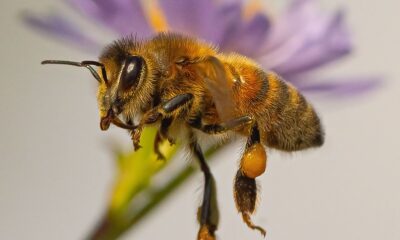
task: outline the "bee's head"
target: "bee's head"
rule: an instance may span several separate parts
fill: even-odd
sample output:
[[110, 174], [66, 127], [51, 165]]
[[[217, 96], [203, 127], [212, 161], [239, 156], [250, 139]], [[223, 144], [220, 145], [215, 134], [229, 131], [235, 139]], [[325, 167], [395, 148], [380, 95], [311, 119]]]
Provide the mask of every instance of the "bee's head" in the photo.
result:
[[112, 116], [116, 116], [122, 114], [129, 118], [133, 117], [133, 116], [140, 104], [140, 94], [143, 87], [146, 74], [146, 64], [143, 57], [136, 55], [127, 55], [118, 60], [111, 58], [101, 58], [101, 61], [104, 67], [105, 73], [99, 85], [97, 96], [101, 120], [101, 129], [106, 130], [109, 125], [108, 119]]
[[[64, 64], [84, 67], [88, 68], [99, 84], [97, 96], [100, 115], [100, 129], [107, 130], [111, 123], [123, 128], [134, 130], [135, 126], [129, 125], [125, 123], [118, 118], [120, 114], [124, 115], [127, 119], [132, 119], [135, 113], [143, 106], [149, 103], [151, 98], [152, 85], [151, 81], [147, 84], [145, 80], [148, 74], [146, 61], [141, 55], [130, 53], [115, 43], [105, 49], [100, 58], [100, 62], [94, 61], [88, 61], [76, 62], [53, 60], [47, 60], [42, 62], [42, 64]], [[94, 70], [92, 66], [99, 66], [99, 71]]]

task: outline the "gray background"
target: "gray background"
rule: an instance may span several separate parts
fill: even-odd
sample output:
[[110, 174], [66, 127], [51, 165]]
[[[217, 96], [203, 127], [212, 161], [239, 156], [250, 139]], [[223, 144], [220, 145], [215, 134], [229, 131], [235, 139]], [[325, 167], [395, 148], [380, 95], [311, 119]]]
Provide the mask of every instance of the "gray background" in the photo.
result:
[[[0, 74], [0, 239], [82, 239], [98, 218], [105, 206], [114, 171], [110, 142], [118, 142], [128, 149], [130, 145], [129, 138], [123, 130], [115, 129], [104, 133], [99, 130], [95, 90], [95, 83], [85, 70], [63, 67], [41, 67], [38, 62], [47, 58], [85, 59], [94, 57], [59, 43], [25, 28], [18, 19], [18, 14], [25, 8], [40, 13], [56, 8], [62, 9], [85, 28], [93, 28], [93, 24], [81, 18], [60, 1], [43, 0], [39, 1], [26, 1], [18, 0], [0, 2]], [[399, 1], [347, 0], [332, 1], [324, 0], [323, 7], [332, 11], [336, 6], [345, 5], [348, 11], [348, 22], [353, 30], [356, 52], [352, 57], [329, 68], [325, 73], [334, 75], [381, 74], [386, 77], [386, 83], [380, 90], [354, 99], [345, 99], [328, 102], [317, 98], [312, 99], [321, 114], [327, 133], [326, 145], [321, 149], [289, 155], [273, 152], [269, 157], [268, 173], [261, 177], [262, 195], [255, 221], [267, 228], [269, 240], [289, 239], [319, 240], [342, 239], [400, 239], [400, 154], [398, 137], [400, 133], [399, 92], [400, 69], [398, 64], [400, 35]], [[202, 178], [199, 173], [135, 230], [127, 234], [123, 239], [194, 239], [197, 229], [195, 214], [201, 195]], [[236, 169], [239, 150], [237, 144], [234, 149], [228, 149], [216, 156], [219, 160], [211, 164], [218, 184], [221, 212], [221, 223], [218, 235], [222, 239], [261, 239], [258, 233], [249, 230], [241, 221], [234, 207], [232, 192], [232, 182]], [[114, 37], [100, 30], [96, 31], [90, 33], [103, 38], [106, 43]], [[268, 5], [279, 6], [283, 4], [275, 0]], [[182, 160], [180, 166], [189, 163]]]

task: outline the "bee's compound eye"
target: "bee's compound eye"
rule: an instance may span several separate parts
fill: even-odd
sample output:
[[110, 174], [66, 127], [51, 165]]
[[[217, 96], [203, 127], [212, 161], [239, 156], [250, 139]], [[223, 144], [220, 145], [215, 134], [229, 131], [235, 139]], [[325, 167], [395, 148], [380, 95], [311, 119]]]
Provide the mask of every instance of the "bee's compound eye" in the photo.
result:
[[133, 87], [137, 86], [139, 81], [141, 72], [144, 65], [144, 61], [142, 57], [136, 56], [130, 56], [125, 60], [125, 64], [121, 74], [121, 80], [120, 78], [119, 88], [122, 90], [127, 90]]

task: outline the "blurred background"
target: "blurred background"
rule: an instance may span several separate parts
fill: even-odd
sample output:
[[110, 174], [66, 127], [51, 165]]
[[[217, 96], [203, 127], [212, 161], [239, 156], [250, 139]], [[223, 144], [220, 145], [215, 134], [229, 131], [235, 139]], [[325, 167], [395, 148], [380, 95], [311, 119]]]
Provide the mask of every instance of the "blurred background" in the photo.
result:
[[[85, 29], [90, 29], [89, 35], [106, 43], [114, 40], [115, 36], [87, 20], [60, 1], [43, 0], [31, 1], [2, 1], [0, 11], [0, 48], [1, 58], [0, 115], [0, 239], [83, 239], [93, 227], [105, 209], [115, 170], [114, 157], [111, 146], [118, 142], [123, 150], [132, 147], [127, 132], [114, 128], [106, 132], [100, 131], [95, 93], [97, 84], [85, 70], [68, 67], [44, 67], [39, 64], [44, 59], [68, 59], [72, 60], [95, 59], [98, 55], [87, 53], [33, 31], [21, 22], [21, 13], [27, 10], [42, 14], [57, 8]], [[325, 75], [380, 74], [385, 80], [381, 87], [356, 97], [323, 99], [317, 96], [309, 96], [322, 117], [326, 130], [326, 143], [322, 148], [289, 155], [273, 152], [269, 156], [268, 170], [259, 180], [262, 190], [255, 222], [266, 227], [269, 240], [292, 239], [336, 239], [400, 239], [400, 152], [398, 151], [400, 90], [399, 44], [400, 40], [399, 16], [400, 2], [394, 1], [350, 0], [320, 0], [321, 7], [328, 11], [341, 7], [345, 7], [346, 17], [354, 41], [355, 53], [323, 70]], [[198, 227], [195, 216], [201, 198], [203, 178], [200, 172], [188, 181], [133, 230], [124, 235], [121, 239], [195, 239]], [[249, 230], [242, 222], [234, 206], [232, 186], [242, 145], [234, 144], [215, 155], [211, 165], [217, 184], [221, 218], [217, 236], [221, 239], [262, 239], [258, 232]], [[287, 1], [269, 0], [265, 5], [278, 11], [284, 7]], [[190, 161], [176, 159], [175, 163], [181, 167]]]

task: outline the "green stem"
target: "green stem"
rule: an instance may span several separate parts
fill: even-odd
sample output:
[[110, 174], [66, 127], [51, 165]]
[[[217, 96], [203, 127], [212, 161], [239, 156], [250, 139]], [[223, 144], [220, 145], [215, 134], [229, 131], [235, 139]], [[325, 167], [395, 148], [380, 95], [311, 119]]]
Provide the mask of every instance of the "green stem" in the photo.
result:
[[164, 200], [174, 191], [184, 183], [188, 178], [192, 176], [195, 171], [195, 167], [189, 166], [191, 167], [187, 167], [183, 170], [175, 177], [165, 186], [159, 191], [154, 193], [150, 201], [139, 211], [130, 218], [128, 223], [125, 228], [125, 230], [134, 226], [138, 223], [151, 212]]
[[[194, 167], [190, 166], [184, 169], [177, 175], [166, 185], [160, 190], [154, 193], [148, 203], [141, 209], [127, 220], [117, 219], [114, 221], [110, 220], [111, 216], [107, 214], [104, 215], [94, 231], [87, 238], [87, 240], [110, 240], [115, 239], [125, 233], [129, 229], [133, 228], [137, 224], [152, 211], [175, 190], [185, 182], [195, 171]], [[126, 221], [120, 226], [115, 226], [115, 222]]]
[[[153, 193], [151, 198], [147, 204], [137, 212], [133, 215], [127, 219], [121, 218], [123, 219], [117, 219], [117, 217], [113, 217], [109, 214], [105, 214], [100, 222], [97, 226], [95, 230], [85, 239], [90, 240], [109, 240], [116, 239], [120, 236], [124, 234], [128, 229], [132, 229], [144, 218], [150, 213], [155, 210], [157, 206], [173, 193], [176, 190], [188, 179], [195, 173], [195, 168], [192, 166], [188, 166], [182, 170], [172, 179], [160, 190]], [[204, 154], [208, 158], [220, 148], [212, 148]]]
[[[154, 193], [151, 199], [141, 210], [131, 217], [126, 228], [127, 229], [132, 227], [136, 225], [140, 220], [146, 216], [152, 211], [175, 190], [180, 186], [190, 177], [194, 174], [195, 170], [194, 166], [188, 166], [179, 173], [165, 186], [159, 191]], [[206, 152], [205, 155], [208, 158], [218, 150], [218, 148], [212, 148]]]

